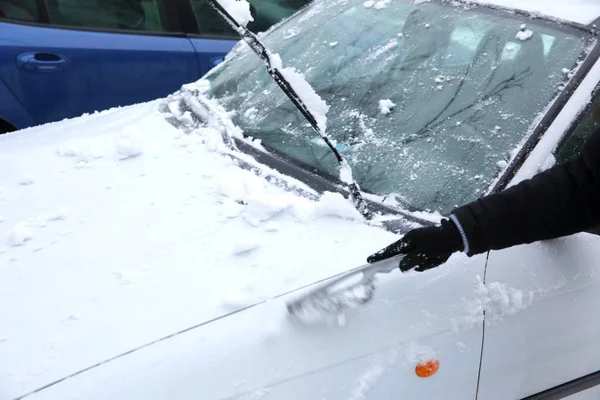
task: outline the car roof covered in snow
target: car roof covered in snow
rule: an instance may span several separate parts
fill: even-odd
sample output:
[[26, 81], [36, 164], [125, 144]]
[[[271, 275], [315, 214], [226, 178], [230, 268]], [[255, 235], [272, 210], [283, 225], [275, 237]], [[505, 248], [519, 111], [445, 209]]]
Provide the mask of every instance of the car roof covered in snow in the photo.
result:
[[516, 9], [551, 17], [570, 21], [581, 24], [588, 25], [594, 22], [600, 15], [600, 1], [596, 0], [573, 0], [569, 1], [563, 0], [468, 0], [468, 2]]

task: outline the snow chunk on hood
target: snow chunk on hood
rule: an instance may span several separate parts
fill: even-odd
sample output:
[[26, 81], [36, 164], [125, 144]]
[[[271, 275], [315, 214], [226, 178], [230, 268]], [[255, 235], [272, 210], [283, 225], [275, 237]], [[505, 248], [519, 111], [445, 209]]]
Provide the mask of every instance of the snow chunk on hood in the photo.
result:
[[126, 126], [121, 132], [115, 144], [115, 148], [118, 160], [121, 160], [141, 155], [143, 151], [142, 139], [143, 135], [139, 128], [132, 126]]
[[297, 221], [308, 221], [326, 217], [336, 217], [349, 220], [363, 220], [362, 216], [354, 207], [351, 201], [336, 193], [325, 192], [317, 202], [307, 199], [298, 197], [290, 193], [275, 190], [267, 184], [265, 180], [247, 171], [232, 165], [224, 170], [218, 180], [218, 187], [220, 194], [224, 197], [222, 214], [224, 218], [236, 218], [241, 216], [250, 225], [256, 227], [284, 213], [291, 214]]
[[241, 25], [246, 26], [249, 22], [254, 21], [250, 11], [250, 4], [245, 0], [217, 0], [220, 5]]
[[349, 200], [345, 198], [339, 193], [325, 192], [315, 207], [315, 213], [317, 217], [331, 216], [346, 219], [357, 220], [362, 219], [362, 215], [356, 209]]
[[379, 101], [379, 106], [381, 114], [388, 115], [391, 111], [395, 106], [395, 105], [391, 100], [387, 99], [383, 99]]

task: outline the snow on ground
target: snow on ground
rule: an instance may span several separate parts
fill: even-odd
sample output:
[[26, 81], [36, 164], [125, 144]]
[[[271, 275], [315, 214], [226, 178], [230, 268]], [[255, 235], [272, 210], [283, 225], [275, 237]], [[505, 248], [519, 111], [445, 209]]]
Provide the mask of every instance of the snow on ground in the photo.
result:
[[171, 333], [250, 304], [363, 264], [367, 255], [397, 239], [393, 234], [363, 224], [347, 199], [328, 193], [320, 203], [297, 197], [238, 167], [230, 158], [213, 151], [215, 130], [209, 128], [187, 136], [166, 122], [157, 110], [157, 101], [15, 132], [0, 138], [0, 213], [3, 219], [0, 228], [0, 376], [5, 394], [9, 399], [85, 367]]

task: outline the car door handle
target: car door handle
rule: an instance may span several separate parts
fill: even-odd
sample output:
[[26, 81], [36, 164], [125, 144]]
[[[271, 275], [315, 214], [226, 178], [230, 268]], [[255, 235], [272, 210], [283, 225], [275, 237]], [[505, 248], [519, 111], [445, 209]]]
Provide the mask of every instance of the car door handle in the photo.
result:
[[67, 65], [67, 59], [59, 55], [51, 53], [30, 52], [28, 53], [23, 53], [17, 56], [16, 62], [18, 67], [28, 71], [41, 72], [48, 72], [60, 70]]

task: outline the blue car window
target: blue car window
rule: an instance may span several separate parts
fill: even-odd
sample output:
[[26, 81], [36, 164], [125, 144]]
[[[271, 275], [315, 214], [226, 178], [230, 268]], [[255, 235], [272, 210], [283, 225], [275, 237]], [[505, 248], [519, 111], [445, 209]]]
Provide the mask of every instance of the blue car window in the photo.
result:
[[[247, 26], [252, 32], [263, 32], [267, 30], [274, 24], [291, 15], [306, 4], [311, 0], [249, 0], [254, 21], [250, 22]], [[238, 34], [226, 23], [222, 19], [210, 5], [204, 0], [190, 0], [198, 26], [200, 34], [204, 35], [233, 38], [238, 38]]]
[[51, 24], [59, 25], [114, 30], [155, 31], [166, 31], [166, 29], [157, 0], [46, 0]]
[[12, 19], [13, 20], [31, 22], [39, 22], [39, 12], [36, 0], [4, 0], [0, 2], [0, 18]]

